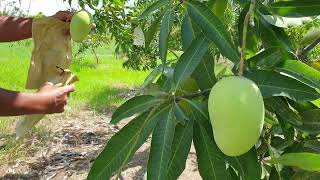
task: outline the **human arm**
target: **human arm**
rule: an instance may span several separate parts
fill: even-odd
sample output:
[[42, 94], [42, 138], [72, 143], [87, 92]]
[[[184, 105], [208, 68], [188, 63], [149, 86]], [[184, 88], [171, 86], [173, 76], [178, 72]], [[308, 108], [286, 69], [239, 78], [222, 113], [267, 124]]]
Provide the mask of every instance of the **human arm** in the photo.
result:
[[69, 94], [74, 91], [74, 86], [66, 86], [62, 87], [59, 85], [46, 84], [41, 88], [39, 92], [35, 93], [24, 93], [0, 89], [0, 116], [11, 116], [33, 114], [46, 114], [59, 113], [64, 111], [64, 106], [66, 105]]
[[[0, 42], [10, 42], [17, 41], [30, 38], [32, 37], [32, 26], [33, 18], [24, 18], [18, 17], [4, 16], [0, 16]], [[72, 13], [67, 11], [60, 11], [55, 14], [55, 15], [51, 16], [51, 17], [64, 21], [70, 21], [72, 16]]]
[[10, 42], [17, 41], [29, 38], [31, 38], [32, 34], [32, 23], [33, 19], [31, 18], [22, 18], [6, 16], [0, 16], [0, 42]]

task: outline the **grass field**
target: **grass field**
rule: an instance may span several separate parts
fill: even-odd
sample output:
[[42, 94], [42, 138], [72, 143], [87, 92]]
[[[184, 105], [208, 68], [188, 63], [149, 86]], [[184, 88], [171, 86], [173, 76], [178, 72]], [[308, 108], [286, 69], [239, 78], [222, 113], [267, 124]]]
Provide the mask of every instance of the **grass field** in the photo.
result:
[[[116, 59], [113, 54], [113, 46], [100, 48], [97, 51], [99, 58], [99, 64], [97, 64], [93, 55], [88, 53], [81, 59], [74, 60], [70, 68], [75, 74], [79, 77], [80, 81], [76, 83], [76, 91], [71, 96], [69, 103], [69, 108], [77, 108], [85, 106], [88, 108], [98, 111], [103, 111], [112, 107], [117, 106], [125, 100], [121, 94], [122, 93], [126, 93], [131, 89], [141, 85], [148, 72], [128, 70], [122, 67], [123, 60]], [[0, 43], [0, 88], [2, 88], [19, 91], [24, 91], [25, 82], [26, 82], [32, 49], [32, 45], [23, 42], [19, 44], [5, 43]], [[0, 133], [5, 133], [14, 118], [2, 117], [0, 119]]]

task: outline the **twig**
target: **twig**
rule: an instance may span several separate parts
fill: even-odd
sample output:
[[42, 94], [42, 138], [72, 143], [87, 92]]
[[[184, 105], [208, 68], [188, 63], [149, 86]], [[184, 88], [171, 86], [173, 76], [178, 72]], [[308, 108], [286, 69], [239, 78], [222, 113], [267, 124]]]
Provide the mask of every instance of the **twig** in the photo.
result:
[[178, 97], [175, 97], [175, 100], [179, 100], [177, 101], [184, 99], [191, 99], [207, 94], [211, 91], [211, 89], [207, 89], [196, 93], [183, 95]]
[[93, 47], [92, 50], [95, 56], [97, 64], [99, 64], [99, 60], [97, 55]]
[[307, 61], [307, 55], [312, 49], [320, 43], [320, 38], [316, 39], [313, 43], [308, 46], [304, 48], [300, 51], [299, 51], [297, 55], [299, 59], [304, 60], [302, 61]]
[[256, 4], [256, 0], [251, 0], [250, 8], [245, 17], [243, 30], [242, 45], [241, 52], [241, 56], [239, 70], [238, 75], [241, 76], [243, 75], [244, 67], [246, 49], [246, 41], [248, 26], [250, 18], [254, 13], [254, 11]]

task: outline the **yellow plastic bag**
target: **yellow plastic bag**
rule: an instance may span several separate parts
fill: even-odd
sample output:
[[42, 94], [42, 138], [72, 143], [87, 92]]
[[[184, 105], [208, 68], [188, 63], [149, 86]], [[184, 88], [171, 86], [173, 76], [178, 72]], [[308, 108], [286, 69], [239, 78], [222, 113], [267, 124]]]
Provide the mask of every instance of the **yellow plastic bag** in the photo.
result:
[[[55, 84], [62, 83], [65, 85], [69, 85], [73, 83], [79, 79], [68, 69], [71, 63], [72, 59], [72, 50], [70, 36], [65, 34], [71, 23], [65, 22], [49, 17], [44, 18], [34, 18], [33, 23], [32, 32], [34, 45], [26, 86], [27, 89], [39, 89], [44, 83], [49, 82]], [[46, 115], [30, 115], [24, 116], [16, 122], [16, 137], [22, 137], [26, 133], [37, 123]]]

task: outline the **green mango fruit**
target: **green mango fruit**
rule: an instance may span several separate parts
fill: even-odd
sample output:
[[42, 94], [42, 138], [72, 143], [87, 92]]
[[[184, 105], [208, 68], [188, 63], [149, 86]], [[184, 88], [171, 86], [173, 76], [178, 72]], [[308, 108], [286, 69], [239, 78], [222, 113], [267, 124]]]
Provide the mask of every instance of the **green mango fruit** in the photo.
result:
[[303, 38], [300, 43], [300, 47], [301, 46], [303, 47], [308, 45], [312, 43], [319, 38], [320, 38], [320, 28], [316, 28], [306, 33], [306, 34]]
[[215, 141], [220, 150], [225, 154], [229, 156], [239, 156], [249, 151], [255, 144], [259, 138], [263, 128], [265, 112], [263, 98], [257, 85], [252, 81], [246, 78], [237, 76], [229, 76], [222, 79], [215, 84], [211, 90], [208, 102], [208, 108]]
[[82, 42], [87, 36], [90, 32], [92, 27], [92, 18], [91, 14], [84, 10], [82, 10], [77, 12], [73, 15], [73, 16], [71, 20], [70, 27], [70, 34], [72, 39], [76, 42]]

